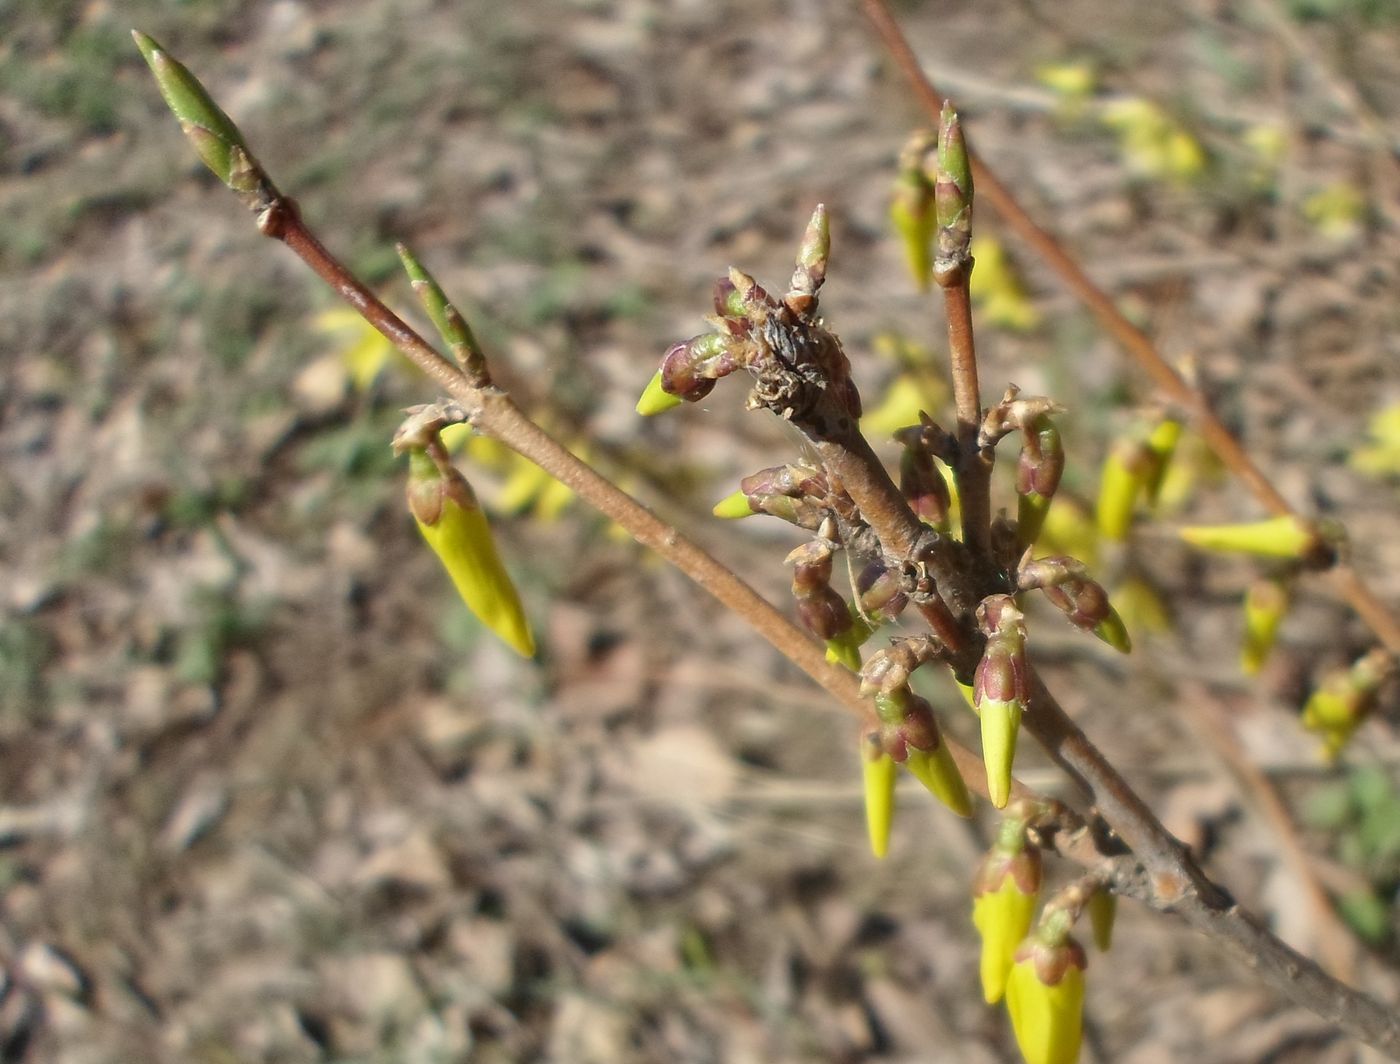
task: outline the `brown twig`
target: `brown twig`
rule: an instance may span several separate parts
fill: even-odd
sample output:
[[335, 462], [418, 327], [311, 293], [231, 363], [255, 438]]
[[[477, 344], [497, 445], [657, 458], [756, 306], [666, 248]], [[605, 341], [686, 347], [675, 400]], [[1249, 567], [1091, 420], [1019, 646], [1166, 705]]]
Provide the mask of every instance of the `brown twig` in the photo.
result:
[[[993, 172], [973, 154], [972, 168], [980, 199], [989, 205], [1058, 274], [1074, 296], [1092, 313], [1102, 328], [1121, 345], [1162, 392], [1183, 409], [1214, 454], [1243, 483], [1269, 514], [1300, 516], [1210, 408], [1208, 401], [1161, 356], [1150, 338], [1124, 316], [1109, 295], [1097, 286], [1054, 236], [1037, 224]], [[915, 93], [923, 110], [936, 122], [941, 111], [942, 98], [924, 70], [884, 0], [861, 0], [861, 7]], [[1400, 619], [1377, 598], [1354, 568], [1342, 561], [1330, 571], [1334, 590], [1356, 611], [1391, 652], [1400, 656]]]

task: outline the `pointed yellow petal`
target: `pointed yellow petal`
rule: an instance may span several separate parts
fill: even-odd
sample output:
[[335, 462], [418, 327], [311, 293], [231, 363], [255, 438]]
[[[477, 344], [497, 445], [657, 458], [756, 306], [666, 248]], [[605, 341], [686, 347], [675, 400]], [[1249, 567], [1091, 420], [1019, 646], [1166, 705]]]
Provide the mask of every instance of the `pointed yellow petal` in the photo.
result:
[[757, 512], [751, 506], [746, 495], [741, 491], [736, 491], [714, 505], [712, 512], [715, 516], [724, 519], [739, 519], [753, 515]]
[[657, 370], [645, 388], [636, 405], [636, 412], [643, 416], [654, 416], [682, 404], [684, 400], [663, 390], [661, 370]]
[[1256, 522], [1230, 525], [1185, 527], [1178, 530], [1182, 539], [1200, 549], [1219, 552], [1235, 552], [1282, 559], [1299, 559], [1308, 553], [1317, 545], [1317, 536], [1305, 523], [1294, 517], [1285, 515]]
[[1031, 929], [1038, 895], [1021, 893], [1013, 877], [1008, 876], [999, 888], [974, 898], [973, 921], [981, 939], [980, 976], [985, 1001], [989, 1004], [999, 1001], [1004, 995], [1009, 974], [1013, 968], [1015, 952]]
[[1266, 579], [1255, 582], [1246, 592], [1244, 607], [1244, 637], [1241, 649], [1241, 668], [1247, 676], [1255, 676], [1261, 671], [1276, 641], [1278, 632], [1288, 607], [1289, 597], [1287, 586], [1283, 581]]
[[1007, 1002], [1018, 1046], [1027, 1064], [1076, 1064], [1081, 1049], [1084, 982], [1082, 970], [1070, 964], [1058, 983], [1048, 987], [1038, 979], [1033, 960], [1028, 958], [1015, 964], [1008, 979], [1006, 990]]
[[863, 761], [865, 805], [868, 836], [874, 857], [883, 858], [887, 855], [895, 804], [895, 788], [897, 777], [897, 766], [887, 753], [879, 752], [877, 757], [864, 756]]
[[515, 586], [500, 560], [485, 516], [479, 507], [465, 508], [451, 497], [444, 499], [440, 517], [432, 526], [416, 519], [421, 533], [443, 563], [464, 603], [482, 622], [522, 656], [531, 657], [535, 651], [535, 643]]
[[971, 797], [945, 742], [940, 742], [935, 750], [929, 753], [910, 746], [905, 764], [909, 771], [942, 803], [961, 817], [970, 817], [972, 812]]
[[986, 771], [989, 797], [995, 807], [1004, 808], [1009, 801], [1013, 763], [1022, 710], [1018, 702], [984, 697], [980, 709], [982, 750]]

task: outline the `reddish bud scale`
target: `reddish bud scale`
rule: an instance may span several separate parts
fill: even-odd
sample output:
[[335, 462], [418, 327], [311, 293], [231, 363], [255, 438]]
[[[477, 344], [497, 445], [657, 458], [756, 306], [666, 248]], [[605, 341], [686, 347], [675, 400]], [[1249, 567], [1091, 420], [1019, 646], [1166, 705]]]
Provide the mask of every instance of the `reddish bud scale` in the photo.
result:
[[881, 723], [880, 735], [884, 748], [896, 762], [905, 763], [910, 748], [928, 752], [937, 751], [941, 742], [940, 733], [930, 704], [923, 698], [914, 694], [905, 686], [891, 692], [877, 694], [875, 698], [876, 711]]
[[979, 624], [988, 635], [988, 641], [974, 677], [974, 699], [979, 704], [985, 698], [1024, 704], [1028, 697], [1028, 672], [1025, 655], [1026, 632], [1021, 612], [1017, 609], [1011, 596], [995, 595], [983, 600], [977, 611]]
[[822, 497], [829, 493], [828, 483], [824, 472], [805, 466], [789, 464], [766, 468], [741, 480], [740, 489], [747, 496], [783, 495], [793, 497], [809, 496]]
[[871, 562], [858, 576], [856, 586], [861, 610], [876, 621], [886, 622], [895, 620], [908, 605], [908, 596], [903, 589], [902, 575], [878, 562]]
[[1058, 487], [1065, 465], [1065, 455], [1058, 430], [1048, 417], [1041, 416], [1024, 433], [1023, 445], [1018, 457], [1016, 473], [1016, 491], [1022, 495], [1035, 494], [1047, 499], [1053, 496]]
[[798, 617], [804, 626], [814, 635], [823, 640], [833, 640], [852, 627], [852, 621], [845, 602], [840, 595], [827, 586], [807, 593], [798, 593], [794, 586]]
[[1087, 570], [1083, 563], [1074, 558], [1066, 556], [1051, 556], [1037, 559], [1028, 559], [1019, 566], [1017, 574], [1018, 587], [1023, 590], [1056, 586], [1071, 580], [1088, 580]]
[[1101, 586], [1092, 580], [1070, 578], [1056, 585], [1044, 587], [1043, 592], [1047, 599], [1063, 612], [1072, 623], [1085, 630], [1092, 630], [1111, 616], [1112, 610], [1107, 594]]
[[906, 435], [900, 465], [900, 489], [914, 511], [921, 520], [940, 530], [946, 530], [949, 523], [950, 493], [946, 482], [936, 467], [932, 455], [916, 443], [911, 443]]

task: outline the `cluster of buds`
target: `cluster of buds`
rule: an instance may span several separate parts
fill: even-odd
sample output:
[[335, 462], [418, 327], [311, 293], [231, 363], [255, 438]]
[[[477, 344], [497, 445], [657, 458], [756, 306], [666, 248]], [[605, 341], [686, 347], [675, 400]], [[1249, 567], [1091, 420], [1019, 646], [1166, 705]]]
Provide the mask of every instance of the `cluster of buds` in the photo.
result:
[[[880, 725], [862, 736], [861, 747], [867, 828], [873, 854], [881, 859], [886, 855], [892, 824], [898, 766], [902, 764], [926, 789], [959, 816], [971, 816], [971, 798], [946, 744], [942, 739], [929, 702], [911, 691], [906, 683], [893, 682], [882, 688], [880, 680], [894, 677], [899, 671], [906, 675], [917, 666], [918, 652], [906, 655], [903, 665], [891, 668], [873, 667], [876, 660], [892, 664], [890, 652], [881, 652], [863, 672], [863, 691], [875, 690], [875, 704]], [[866, 680], [864, 672], [877, 672], [879, 680]]]
[[1332, 760], [1339, 754], [1359, 726], [1375, 709], [1381, 687], [1396, 671], [1396, 661], [1387, 651], [1377, 648], [1364, 655], [1349, 667], [1336, 670], [1327, 675], [1305, 704], [1302, 720], [1305, 728], [1322, 736], [1325, 756]]
[[1088, 576], [1086, 567], [1076, 559], [1064, 556], [1031, 559], [1028, 553], [1018, 568], [1017, 583], [1021, 590], [1038, 589], [1079, 628], [1092, 632], [1107, 644], [1124, 653], [1130, 651], [1131, 645], [1125, 625], [1110, 603], [1106, 591]]
[[997, 808], [1005, 808], [1010, 796], [1012, 769], [1021, 718], [1027, 706], [1029, 670], [1025, 652], [1026, 632], [1022, 615], [1010, 595], [993, 595], [983, 600], [977, 608], [977, 621], [988, 639], [975, 673], [973, 703], [981, 723], [982, 750], [986, 771], [989, 798]]
[[973, 921], [981, 939], [980, 977], [985, 1000], [990, 1004], [1002, 1000], [1017, 951], [1031, 928], [1041, 886], [1042, 863], [1039, 849], [1028, 842], [1027, 835], [1027, 815], [1024, 809], [1013, 807], [1002, 821], [995, 843], [979, 865], [973, 880]]
[[829, 249], [829, 222], [825, 206], [818, 206], [807, 227], [787, 294], [778, 301], [752, 277], [734, 268], [716, 284], [714, 294], [715, 314], [708, 319], [713, 330], [673, 345], [664, 355], [660, 369], [638, 403], [640, 413], [656, 413], [672, 404], [662, 396], [694, 403], [705, 398], [720, 379], [742, 368], [750, 370], [759, 381], [749, 405], [770, 407], [780, 414], [793, 412], [791, 404], [802, 401], [797, 393], [804, 387], [826, 394], [843, 414], [857, 419], [861, 412], [860, 396], [851, 378], [849, 363], [837, 337], [822, 327], [817, 316], [817, 293], [824, 280]]

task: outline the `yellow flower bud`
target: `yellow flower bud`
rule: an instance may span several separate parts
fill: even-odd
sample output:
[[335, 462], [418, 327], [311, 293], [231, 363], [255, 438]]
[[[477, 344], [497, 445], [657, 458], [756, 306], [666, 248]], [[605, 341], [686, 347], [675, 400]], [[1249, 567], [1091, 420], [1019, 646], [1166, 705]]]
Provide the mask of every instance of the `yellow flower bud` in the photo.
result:
[[1142, 441], [1134, 439], [1120, 440], [1110, 451], [1102, 469], [1096, 509], [1096, 522], [1099, 533], [1109, 541], [1120, 542], [1126, 539], [1132, 524], [1136, 501], [1150, 474], [1150, 456]]
[[1031, 927], [1042, 880], [1042, 863], [1040, 851], [1028, 842], [1026, 831], [1025, 807], [1019, 802], [1002, 820], [995, 843], [979, 864], [973, 880], [973, 921], [981, 939], [980, 978], [985, 1000], [990, 1004], [1002, 999], [1016, 953]]
[[1179, 529], [1179, 535], [1188, 543], [1202, 550], [1226, 553], [1235, 552], [1282, 559], [1300, 559], [1314, 551], [1318, 544], [1318, 536], [1307, 524], [1293, 516], [1286, 515], [1255, 522], [1229, 525], [1184, 527]]
[[1058, 946], [1032, 939], [1020, 948], [1007, 982], [1006, 998], [1016, 1040], [1026, 1064], [1074, 1064], [1078, 1061], [1082, 1040], [1082, 1019], [1084, 996], [1084, 956], [1082, 948], [1071, 938], [1065, 937]]
[[1276, 641], [1278, 632], [1289, 605], [1289, 595], [1286, 582], [1276, 579], [1265, 579], [1256, 582], [1247, 589], [1244, 604], [1244, 635], [1241, 650], [1241, 669], [1247, 676], [1255, 676], [1260, 672]]
[[662, 372], [658, 369], [645, 388], [635, 407], [637, 413], [643, 416], [654, 416], [682, 404], [684, 399], [666, 392], [662, 386]]
[[887, 855], [895, 804], [897, 767], [894, 761], [879, 745], [878, 733], [872, 733], [863, 741], [862, 752], [865, 806], [868, 837], [872, 852], [876, 858], [883, 858]]
[[985, 764], [989, 799], [996, 808], [1004, 808], [1009, 801], [1014, 758], [1023, 706], [1018, 701], [984, 698], [978, 709], [981, 722], [982, 753]]
[[752, 516], [756, 513], [743, 491], [736, 491], [718, 502], [712, 509], [713, 515], [723, 519], [740, 519], [745, 517]]
[[971, 817], [972, 805], [970, 794], [945, 742], [941, 741], [931, 752], [909, 746], [905, 766], [937, 799], [960, 817]]
[[422, 450], [410, 452], [409, 505], [421, 533], [442, 562], [462, 599], [475, 616], [523, 657], [533, 656], [536, 646], [517, 591], [499, 557], [486, 518], [465, 478], [455, 468], [446, 473]]

